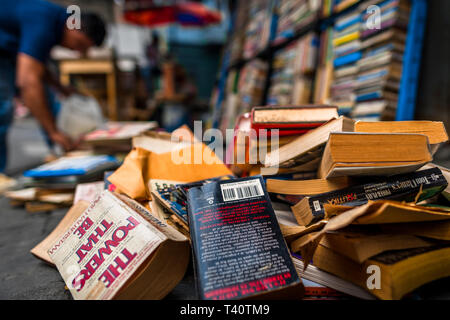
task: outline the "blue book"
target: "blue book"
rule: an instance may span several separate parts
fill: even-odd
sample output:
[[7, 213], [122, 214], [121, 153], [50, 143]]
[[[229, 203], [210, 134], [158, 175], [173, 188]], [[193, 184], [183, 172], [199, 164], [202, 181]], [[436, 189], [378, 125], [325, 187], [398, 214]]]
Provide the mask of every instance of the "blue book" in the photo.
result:
[[37, 178], [65, 177], [70, 176], [83, 176], [103, 170], [115, 169], [119, 163], [115, 157], [104, 155], [97, 155], [95, 156], [65, 157], [56, 160], [33, 169], [24, 172], [24, 177]]
[[335, 30], [337, 31], [341, 31], [353, 25], [362, 21], [361, 16], [362, 15], [355, 15], [355, 16], [345, 20], [343, 22], [339, 22], [335, 24]]
[[369, 73], [364, 75], [358, 76], [357, 81], [360, 82], [361, 82], [377, 78], [380, 78], [388, 74], [388, 70], [386, 69], [384, 69], [377, 72]]
[[382, 92], [380, 91], [374, 91], [376, 92], [364, 93], [366, 94], [357, 95], [356, 100], [357, 102], [369, 100], [380, 98], [382, 98]]
[[360, 60], [362, 55], [360, 51], [355, 51], [357, 52], [350, 53], [350, 54], [339, 57], [334, 60], [334, 67], [338, 67], [344, 65], [356, 62], [356, 61]]

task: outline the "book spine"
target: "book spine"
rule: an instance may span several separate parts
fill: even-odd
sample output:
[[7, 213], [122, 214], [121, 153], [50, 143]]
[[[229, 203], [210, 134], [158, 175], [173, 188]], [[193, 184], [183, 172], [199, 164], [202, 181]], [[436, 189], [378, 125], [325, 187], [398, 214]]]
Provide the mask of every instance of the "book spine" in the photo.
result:
[[448, 184], [439, 167], [426, 170], [418, 171], [413, 173], [393, 176], [382, 181], [355, 186], [310, 197], [308, 198], [310, 208], [315, 220], [323, 218], [324, 214], [324, 204], [332, 204], [336, 205], [343, 204], [351, 206], [356, 206], [364, 204], [371, 200], [378, 200], [382, 199], [389, 200], [399, 200], [412, 201], [419, 191], [422, 191], [419, 201], [432, 197], [444, 189]]

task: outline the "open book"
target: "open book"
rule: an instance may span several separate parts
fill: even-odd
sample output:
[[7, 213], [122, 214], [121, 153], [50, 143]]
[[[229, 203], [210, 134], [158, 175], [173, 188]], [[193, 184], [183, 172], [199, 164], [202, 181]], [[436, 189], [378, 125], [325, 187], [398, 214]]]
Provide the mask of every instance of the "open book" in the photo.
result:
[[160, 299], [167, 295], [182, 278], [188, 266], [190, 251], [188, 239], [180, 233], [151, 215], [143, 206], [131, 199], [105, 190], [90, 205], [86, 211], [56, 240], [48, 251], [50, 257], [57, 267], [62, 276], [74, 299]]

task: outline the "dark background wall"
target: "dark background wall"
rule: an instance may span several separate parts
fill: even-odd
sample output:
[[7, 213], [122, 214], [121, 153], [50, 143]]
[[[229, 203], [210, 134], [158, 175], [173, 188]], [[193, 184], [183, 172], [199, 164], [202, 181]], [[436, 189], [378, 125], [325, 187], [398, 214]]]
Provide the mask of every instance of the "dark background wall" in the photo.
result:
[[450, 1], [434, 0], [428, 0], [428, 9], [426, 30], [420, 71], [419, 82], [416, 104], [416, 119], [438, 120], [444, 121], [447, 129], [450, 133], [450, 16]]

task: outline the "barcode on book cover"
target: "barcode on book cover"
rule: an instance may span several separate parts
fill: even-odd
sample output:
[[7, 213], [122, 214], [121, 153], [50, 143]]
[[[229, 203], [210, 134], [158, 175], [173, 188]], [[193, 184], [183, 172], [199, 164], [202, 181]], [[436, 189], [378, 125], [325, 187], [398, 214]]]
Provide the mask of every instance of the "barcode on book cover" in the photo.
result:
[[321, 209], [320, 202], [318, 200], [314, 200], [316, 201], [313, 201], [314, 210], [316, 211], [320, 211]]
[[243, 199], [262, 196], [265, 195], [264, 194], [259, 178], [254, 180], [249, 180], [238, 182], [233, 183], [221, 184], [221, 189], [224, 202], [225, 201], [230, 201]]

